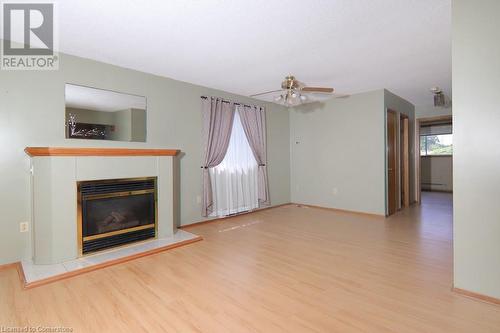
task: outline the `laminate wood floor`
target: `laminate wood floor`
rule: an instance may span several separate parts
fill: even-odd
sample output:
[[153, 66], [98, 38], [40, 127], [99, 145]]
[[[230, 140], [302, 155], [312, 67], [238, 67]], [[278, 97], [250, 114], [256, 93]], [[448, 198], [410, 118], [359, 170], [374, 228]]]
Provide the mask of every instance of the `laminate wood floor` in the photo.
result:
[[284, 206], [189, 228], [190, 232], [203, 235], [203, 241], [29, 290], [22, 290], [15, 268], [0, 270], [0, 326], [61, 326], [73, 328], [74, 332], [371, 332], [500, 332], [500, 307], [465, 297], [452, 292], [452, 221], [451, 194], [425, 193], [423, 204], [403, 211], [387, 219], [307, 207]]

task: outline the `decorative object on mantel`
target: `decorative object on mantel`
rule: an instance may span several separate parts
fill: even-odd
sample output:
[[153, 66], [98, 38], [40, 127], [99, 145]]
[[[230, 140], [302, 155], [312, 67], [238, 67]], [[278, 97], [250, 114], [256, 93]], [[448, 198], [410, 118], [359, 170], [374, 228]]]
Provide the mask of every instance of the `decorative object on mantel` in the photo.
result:
[[107, 132], [112, 131], [114, 126], [95, 124], [77, 123], [76, 115], [69, 113], [68, 118], [69, 118], [67, 124], [69, 133], [68, 134], [68, 138], [75, 138], [98, 139], [103, 139], [103, 140], [107, 138]]
[[176, 156], [181, 150], [169, 149], [138, 149], [116, 148], [83, 148], [61, 147], [26, 147], [24, 152], [31, 157], [42, 156]]

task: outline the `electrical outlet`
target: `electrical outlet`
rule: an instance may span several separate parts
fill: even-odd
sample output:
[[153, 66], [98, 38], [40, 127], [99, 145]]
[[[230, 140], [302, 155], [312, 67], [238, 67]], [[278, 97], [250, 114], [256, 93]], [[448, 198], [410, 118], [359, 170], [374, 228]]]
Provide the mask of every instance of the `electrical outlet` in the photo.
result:
[[27, 222], [20, 222], [20, 231], [21, 233], [28, 232], [29, 230], [29, 223]]
[[196, 200], [197, 204], [201, 204], [201, 197], [199, 194], [196, 198]]

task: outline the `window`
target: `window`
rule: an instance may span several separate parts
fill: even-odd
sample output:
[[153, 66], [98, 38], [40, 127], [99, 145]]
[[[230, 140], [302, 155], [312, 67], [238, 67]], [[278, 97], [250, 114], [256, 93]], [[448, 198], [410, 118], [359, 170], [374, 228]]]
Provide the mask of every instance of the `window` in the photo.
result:
[[420, 156], [448, 156], [453, 154], [453, 145], [452, 124], [449, 122], [433, 122], [435, 123], [425, 124], [420, 127]]
[[238, 213], [258, 208], [258, 166], [246, 136], [239, 116], [238, 109], [236, 109], [228, 150], [222, 162], [217, 166], [209, 170], [211, 178], [213, 195], [214, 208], [211, 216], [224, 216]]
[[453, 151], [453, 147], [452, 134], [433, 134], [429, 135], [420, 135], [420, 156], [427, 156], [452, 155]]

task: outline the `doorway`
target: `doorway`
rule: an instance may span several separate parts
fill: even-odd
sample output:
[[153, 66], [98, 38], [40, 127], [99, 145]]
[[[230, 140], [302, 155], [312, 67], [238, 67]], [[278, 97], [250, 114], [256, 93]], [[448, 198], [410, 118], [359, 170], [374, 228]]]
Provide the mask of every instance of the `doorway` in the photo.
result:
[[421, 204], [422, 191], [433, 192], [445, 192], [452, 193], [453, 189], [453, 160], [453, 139], [452, 116], [450, 115], [425, 118], [416, 119], [416, 158], [416, 175], [417, 179], [416, 186], [416, 201]]
[[386, 139], [387, 175], [387, 206], [387, 216], [391, 215], [399, 210], [410, 206], [411, 186], [410, 172], [411, 164], [410, 152], [411, 152], [410, 146], [415, 146], [411, 143], [410, 132], [410, 119], [408, 115], [389, 109], [387, 109]]

